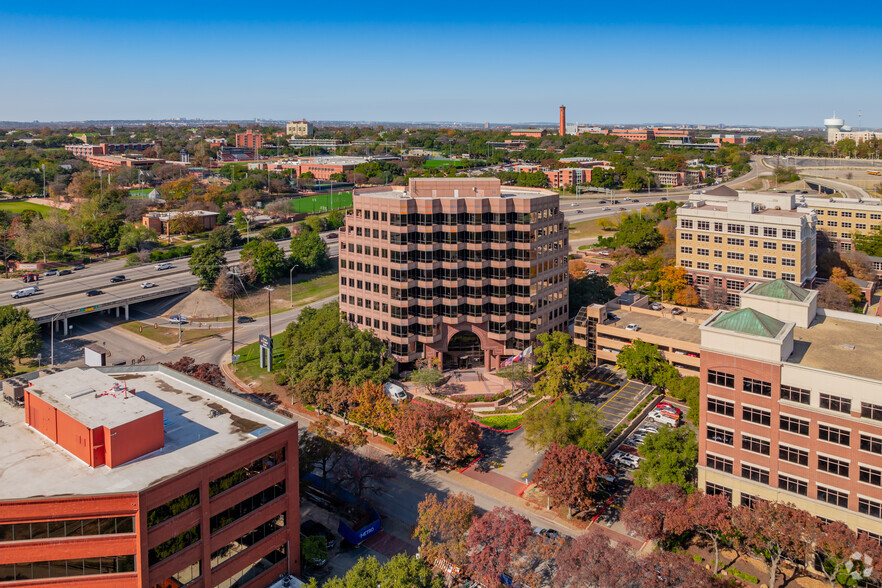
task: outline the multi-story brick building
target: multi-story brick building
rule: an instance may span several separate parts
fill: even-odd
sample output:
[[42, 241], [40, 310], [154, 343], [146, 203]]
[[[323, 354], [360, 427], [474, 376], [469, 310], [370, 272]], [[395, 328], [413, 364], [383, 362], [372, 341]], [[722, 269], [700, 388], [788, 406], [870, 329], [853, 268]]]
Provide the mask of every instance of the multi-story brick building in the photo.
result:
[[292, 121], [286, 124], [286, 134], [296, 138], [311, 137], [314, 132], [313, 124], [304, 120]]
[[407, 188], [357, 190], [353, 196], [354, 204], [340, 237], [340, 308], [347, 320], [359, 328], [372, 331], [389, 344], [389, 354], [404, 365], [424, 357], [441, 359], [445, 365], [481, 364], [493, 370], [504, 358], [528, 347], [538, 334], [566, 328], [568, 312], [568, 236], [557, 193], [546, 190], [502, 187], [498, 179], [411, 179]]
[[655, 138], [678, 138], [690, 142], [695, 142], [695, 132], [691, 129], [677, 129], [656, 127], [652, 130]]
[[655, 139], [654, 131], [651, 129], [609, 129], [604, 131], [604, 134], [621, 137], [629, 141], [643, 141]]
[[677, 265], [686, 269], [702, 300], [716, 306], [735, 306], [739, 305], [738, 294], [749, 283], [783, 279], [799, 285], [809, 285], [816, 276], [816, 229], [814, 213], [809, 209], [795, 206], [794, 194], [737, 192], [717, 189], [693, 194], [688, 202], [677, 210]]
[[802, 200], [808, 208], [814, 210], [817, 217], [818, 232], [823, 234], [832, 250], [841, 251], [849, 251], [853, 249], [853, 240], [855, 235], [865, 235], [877, 230], [882, 224], [882, 200], [864, 200], [849, 198], [836, 198], [804, 197]]
[[736, 504], [748, 504], [758, 498], [790, 503], [825, 519], [841, 521], [859, 531], [882, 537], [882, 370], [882, 352], [877, 344], [882, 319], [817, 308], [817, 292], [805, 290], [789, 282], [779, 281], [750, 285], [741, 295], [741, 309], [733, 311], [718, 311], [701, 326], [701, 362], [699, 452], [699, 487], [712, 494], [728, 494]]
[[77, 144], [65, 145], [64, 148], [75, 156], [85, 158], [89, 156], [98, 156], [120, 154], [124, 154], [130, 152], [143, 152], [148, 149], [160, 146], [155, 142], [142, 142], [140, 143], [118, 143], [114, 144], [102, 143], [96, 145], [92, 144]]
[[125, 368], [72, 369], [25, 376], [27, 385], [4, 382], [4, 392], [10, 397], [23, 399], [21, 404], [0, 403], [0, 444], [4, 449], [0, 456], [0, 586], [130, 587], [182, 586], [206, 588], [263, 587], [285, 573], [299, 573], [299, 506], [298, 443], [297, 424], [256, 405], [159, 365]]
[[543, 137], [547, 135], [547, 129], [529, 128], [524, 128], [522, 129], [511, 129], [510, 134], [512, 136], [522, 136], [535, 138], [539, 138]]
[[249, 130], [244, 133], [236, 134], [236, 147], [244, 148], [256, 151], [262, 147], [263, 143], [263, 135], [260, 133], [256, 133], [251, 130]]

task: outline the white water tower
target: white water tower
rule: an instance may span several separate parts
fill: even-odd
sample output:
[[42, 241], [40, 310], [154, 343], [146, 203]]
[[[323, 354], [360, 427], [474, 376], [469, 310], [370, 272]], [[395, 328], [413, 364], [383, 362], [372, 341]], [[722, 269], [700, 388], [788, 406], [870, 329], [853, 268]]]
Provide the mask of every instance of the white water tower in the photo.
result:
[[828, 142], [833, 142], [834, 138], [834, 133], [840, 131], [845, 124], [843, 119], [836, 117], [835, 113], [834, 111], [834, 116], [831, 118], [824, 119], [824, 124], [827, 130], [828, 134]]

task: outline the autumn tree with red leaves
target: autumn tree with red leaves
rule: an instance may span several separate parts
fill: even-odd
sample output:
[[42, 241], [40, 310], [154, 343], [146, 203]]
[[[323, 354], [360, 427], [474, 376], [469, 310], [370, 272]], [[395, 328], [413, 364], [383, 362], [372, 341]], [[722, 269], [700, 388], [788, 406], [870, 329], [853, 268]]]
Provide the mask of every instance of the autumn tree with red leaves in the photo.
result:
[[428, 494], [418, 505], [419, 516], [413, 537], [420, 540], [420, 557], [431, 564], [439, 559], [464, 569], [468, 563], [466, 537], [474, 516], [474, 497], [466, 493], [454, 493], [446, 496], [442, 502], [436, 494]]
[[713, 575], [717, 574], [719, 570], [719, 556], [720, 540], [733, 531], [732, 512], [729, 497], [722, 495], [710, 495], [699, 492], [687, 496], [684, 513], [687, 518], [686, 524], [696, 532], [711, 542], [714, 550], [714, 564]]
[[541, 466], [535, 473], [533, 478], [538, 488], [548, 496], [550, 502], [556, 506], [565, 505], [568, 509], [568, 518], [572, 518], [573, 508], [584, 511], [594, 505], [594, 498], [600, 483], [600, 477], [613, 474], [612, 468], [597, 453], [593, 453], [574, 445], [561, 446], [553, 442], [545, 452]]
[[802, 529], [808, 514], [787, 504], [762, 500], [756, 500], [751, 508], [743, 506], [735, 509], [733, 523], [740, 533], [742, 543], [764, 560], [769, 576], [768, 586], [772, 588], [776, 586], [778, 566], [785, 555], [798, 556], [802, 550]]
[[225, 377], [217, 364], [206, 363], [196, 364], [194, 359], [189, 356], [185, 356], [174, 362], [160, 364], [213, 386], [220, 388], [225, 388]]
[[409, 403], [399, 414], [392, 425], [396, 440], [396, 449], [399, 454], [407, 456], [428, 456], [456, 463], [478, 456], [478, 445], [481, 435], [480, 427], [471, 421], [471, 413], [462, 407], [453, 409], [434, 403], [429, 405], [413, 403]]
[[684, 508], [685, 494], [680, 486], [669, 484], [656, 486], [652, 488], [635, 487], [625, 504], [622, 515], [622, 520], [627, 529], [649, 539], [660, 541], [664, 540], [687, 531], [690, 527], [689, 521], [682, 515]]
[[[848, 573], [855, 573], [862, 578], [872, 567], [872, 561], [879, 557], [880, 545], [865, 536], [860, 536], [842, 522], [836, 521], [818, 526], [818, 531], [814, 539], [815, 554], [820, 565], [816, 567], [825, 577], [832, 588], [839, 585], [838, 578], [842, 575]], [[849, 562], [851, 562], [851, 569], [847, 568]]]
[[590, 532], [576, 537], [562, 548], [557, 558], [558, 568], [554, 578], [554, 588], [579, 588], [587, 586], [596, 586], [600, 588], [614, 588], [620, 585], [621, 574], [626, 573], [634, 567], [632, 554], [619, 545], [612, 546], [606, 536], [601, 533]]
[[656, 551], [646, 557], [638, 559], [635, 567], [642, 572], [642, 578], [630, 586], [636, 586], [642, 588], [666, 588], [670, 587], [713, 588], [727, 586], [723, 582], [708, 574], [703, 568], [696, 566], [690, 556], [663, 551]]
[[488, 586], [497, 586], [499, 582], [499, 575], [507, 570], [513, 555], [523, 550], [534, 536], [530, 522], [527, 518], [514, 512], [510, 507], [497, 507], [475, 519], [467, 535], [467, 543], [470, 574]]

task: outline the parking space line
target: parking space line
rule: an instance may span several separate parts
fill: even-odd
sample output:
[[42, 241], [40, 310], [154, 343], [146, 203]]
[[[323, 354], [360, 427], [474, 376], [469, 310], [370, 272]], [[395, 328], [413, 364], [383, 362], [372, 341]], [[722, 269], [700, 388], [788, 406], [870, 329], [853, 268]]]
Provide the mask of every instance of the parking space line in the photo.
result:
[[596, 383], [605, 385], [613, 387], [617, 387], [619, 385], [589, 378], [585, 378], [589, 381], [595, 382]]

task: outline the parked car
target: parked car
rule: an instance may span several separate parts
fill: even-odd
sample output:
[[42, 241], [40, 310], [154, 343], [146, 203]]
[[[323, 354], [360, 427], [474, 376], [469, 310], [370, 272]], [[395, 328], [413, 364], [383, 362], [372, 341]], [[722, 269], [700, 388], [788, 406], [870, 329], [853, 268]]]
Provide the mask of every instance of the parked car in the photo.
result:
[[657, 433], [659, 430], [657, 427], [651, 424], [645, 424], [636, 430], [638, 433], [642, 433], [648, 435]]
[[538, 527], [534, 529], [534, 533], [538, 536], [544, 537], [546, 539], [553, 541], [557, 540], [561, 536], [560, 532], [554, 529], [548, 528], [538, 528]]
[[310, 520], [306, 520], [301, 523], [300, 529], [301, 535], [305, 537], [320, 536], [324, 537], [327, 542], [327, 550], [333, 549], [336, 545], [336, 536], [324, 525], [316, 521]]
[[662, 304], [658, 302], [654, 302], [649, 305], [650, 310], [659, 311], [664, 309], [662, 308], [664, 308]]
[[126, 279], [124, 275], [115, 275], [117, 276], [113, 276], [110, 280], [111, 283], [117, 283], [125, 281]]
[[146, 289], [156, 287], [157, 285], [156, 283], [150, 282], [148, 281], [141, 284], [140, 287]]
[[677, 307], [673, 307], [671, 311], [672, 315], [676, 316], [684, 314], [683, 310]]
[[59, 270], [58, 275], [61, 276], [69, 275], [73, 272], [69, 269]]
[[255, 319], [251, 317], [247, 316], [241, 316], [237, 317], [237, 324], [243, 324], [255, 322]]
[[27, 273], [22, 276], [22, 281], [26, 283], [38, 281], [40, 277], [39, 274], [33, 273]]
[[399, 402], [407, 399], [407, 395], [404, 389], [400, 386], [391, 382], [387, 382], [384, 386], [385, 391], [391, 400]]
[[650, 419], [655, 421], [655, 422], [673, 427], [677, 427], [679, 424], [679, 418], [673, 418], [673, 417], [663, 413], [651, 413], [649, 416]]
[[172, 264], [165, 262], [158, 264], [155, 267], [156, 270], [163, 270], [172, 269]]
[[51, 269], [43, 273], [44, 277], [55, 276], [59, 275], [59, 271], [56, 269]]
[[611, 462], [627, 467], [632, 468], [636, 468], [639, 464], [639, 459], [637, 456], [626, 453], [620, 451], [616, 451], [611, 458]]
[[657, 409], [662, 410], [666, 410], [674, 412], [679, 415], [683, 414], [682, 413], [681, 409], [678, 408], [667, 402], [659, 402], [656, 406]]
[[188, 324], [188, 320], [184, 316], [180, 315], [174, 315], [169, 318], [169, 322], [173, 324]]
[[638, 325], [634, 323], [629, 323], [631, 324], [626, 325], [625, 330], [630, 331], [637, 331], [640, 329], [639, 325]]
[[339, 237], [338, 233], [332, 232], [327, 235], [327, 239], [331, 240], [336, 239], [340, 238]]
[[73, 270], [82, 270], [86, 268], [87, 267], [83, 264], [78, 264], [72, 267]]
[[97, 296], [103, 294], [103, 290], [94, 289], [86, 292], [87, 297], [92, 297]]

